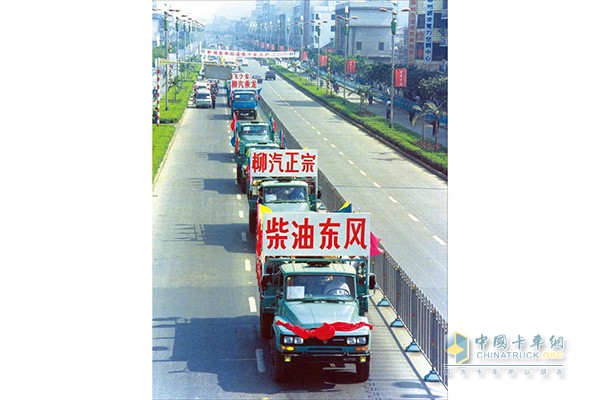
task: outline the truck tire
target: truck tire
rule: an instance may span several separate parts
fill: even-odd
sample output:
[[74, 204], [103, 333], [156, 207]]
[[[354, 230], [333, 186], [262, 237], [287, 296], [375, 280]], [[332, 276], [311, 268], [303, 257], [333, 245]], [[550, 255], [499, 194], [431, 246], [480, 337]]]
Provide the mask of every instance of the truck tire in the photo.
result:
[[274, 317], [274, 314], [270, 313], [262, 312], [260, 312], [260, 327], [261, 337], [267, 339], [271, 338], [272, 332], [272, 325]]
[[249, 231], [250, 233], [255, 234], [256, 232], [257, 217], [257, 213], [255, 212], [250, 211], [249, 214], [249, 227], [248, 225]]
[[242, 186], [242, 174], [241, 167], [239, 164], [236, 169], [236, 178], [238, 185]]
[[365, 363], [356, 363], [356, 378], [358, 382], [364, 382], [368, 380], [370, 372], [370, 359]]
[[240, 184], [241, 188], [241, 192], [244, 194], [246, 194], [247, 190], [247, 180], [243, 178], [241, 178], [241, 182]]
[[273, 378], [275, 382], [280, 383], [287, 381], [288, 377], [288, 365], [284, 361], [282, 356], [277, 350], [275, 346], [274, 337], [275, 337], [273, 334], [272, 343], [272, 354]]

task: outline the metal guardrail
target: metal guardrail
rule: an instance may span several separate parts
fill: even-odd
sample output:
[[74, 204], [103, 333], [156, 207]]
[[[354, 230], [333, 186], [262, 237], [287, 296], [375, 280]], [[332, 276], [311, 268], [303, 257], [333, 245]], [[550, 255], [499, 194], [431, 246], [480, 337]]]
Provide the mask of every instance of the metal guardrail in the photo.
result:
[[[430, 362], [432, 369], [424, 378], [425, 381], [440, 381], [447, 385], [447, 372], [445, 367], [447, 363], [446, 340], [448, 329], [447, 323], [433, 305], [386, 250], [380, 242], [380, 247], [384, 250], [383, 254], [372, 258], [371, 271], [376, 274], [377, 285], [385, 297], [377, 306], [390, 306], [396, 311], [397, 319], [389, 324], [395, 327], [405, 327], [414, 341], [404, 350], [408, 352], [415, 351], [421, 351]], [[321, 194], [321, 199], [328, 210], [338, 210], [346, 201], [325, 175], [319, 169], [318, 178]], [[299, 149], [303, 148], [281, 121], [278, 121], [278, 129], [283, 130], [286, 138], [286, 147], [292, 149]], [[262, 97], [259, 102], [260, 112], [263, 116], [263, 120], [268, 120], [268, 115], [272, 114], [272, 110]]]

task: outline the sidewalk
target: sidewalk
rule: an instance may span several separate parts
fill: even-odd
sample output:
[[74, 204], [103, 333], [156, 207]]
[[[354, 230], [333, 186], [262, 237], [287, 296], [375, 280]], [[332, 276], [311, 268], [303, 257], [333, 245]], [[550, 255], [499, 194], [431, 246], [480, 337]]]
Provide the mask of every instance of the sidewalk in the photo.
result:
[[[418, 135], [423, 136], [427, 139], [433, 141], [432, 128], [430, 124], [423, 123], [420, 119], [414, 127], [410, 121], [408, 112], [403, 109], [395, 107], [393, 113], [393, 123], [400, 125]], [[374, 113], [383, 116], [385, 119], [386, 113], [386, 109], [385, 102], [379, 99], [374, 99], [373, 104], [369, 105], [367, 103], [367, 110]], [[448, 133], [447, 128], [441, 126], [438, 130], [438, 144], [446, 148], [448, 147]], [[346, 100], [359, 104], [360, 102], [360, 97], [351, 89], [346, 86]], [[343, 97], [344, 95], [344, 88], [341, 83], [338, 96]], [[279, 64], [287, 68], [288, 64], [284, 61]], [[323, 88], [325, 88], [327, 84], [323, 83]]]
[[[395, 107], [393, 113], [393, 122], [404, 127], [405, 128], [432, 141], [433, 141], [432, 128], [430, 124], [423, 123], [420, 119], [414, 127], [410, 121], [408, 112], [402, 109]], [[383, 116], [385, 119], [386, 113], [386, 103], [375, 98], [372, 105], [367, 104], [367, 110], [374, 113]], [[439, 144], [447, 149], [447, 139], [448, 135], [447, 128], [441, 127], [438, 130], [438, 144]], [[346, 99], [354, 103], [359, 104], [360, 102], [360, 96], [346, 88]], [[340, 87], [338, 95], [343, 98], [343, 87]]]

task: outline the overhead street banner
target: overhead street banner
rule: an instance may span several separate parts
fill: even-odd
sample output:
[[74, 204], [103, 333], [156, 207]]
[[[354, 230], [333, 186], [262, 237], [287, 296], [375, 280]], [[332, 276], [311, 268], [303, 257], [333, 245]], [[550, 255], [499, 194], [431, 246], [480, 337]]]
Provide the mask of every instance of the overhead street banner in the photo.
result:
[[267, 212], [262, 215], [261, 242], [263, 255], [288, 256], [370, 256], [370, 214], [366, 213], [289, 213]]
[[299, 52], [287, 51], [247, 51], [241, 50], [237, 51], [233, 50], [202, 49], [201, 49], [200, 51], [200, 55], [210, 55], [222, 57], [228, 56], [231, 57], [258, 58], [299, 58]]

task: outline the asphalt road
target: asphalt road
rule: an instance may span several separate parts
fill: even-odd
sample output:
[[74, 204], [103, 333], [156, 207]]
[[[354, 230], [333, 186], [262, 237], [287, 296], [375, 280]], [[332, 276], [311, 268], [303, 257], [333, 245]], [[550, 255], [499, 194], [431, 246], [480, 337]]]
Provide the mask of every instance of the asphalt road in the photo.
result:
[[271, 368], [268, 343], [260, 337], [257, 307], [258, 292], [254, 270], [254, 239], [247, 234], [247, 201], [235, 185], [235, 166], [229, 141], [229, 110], [220, 96], [216, 110], [188, 108], [178, 128], [165, 162], [153, 189], [153, 363], [153, 399], [364, 399], [368, 398], [395, 399], [406, 397], [417, 399], [445, 398], [447, 391], [439, 384], [425, 384], [410, 358], [403, 352], [393, 331], [373, 303], [367, 316], [374, 325], [373, 336], [371, 378], [365, 383], [353, 383], [353, 368], [346, 370], [299, 370], [290, 382], [284, 385], [275, 384], [270, 375]]
[[[381, 243], [426, 296], [447, 320], [448, 293], [447, 245], [448, 241], [447, 182], [407, 159], [394, 150], [343, 119], [300, 92], [279, 77], [274, 81], [263, 81], [262, 95], [279, 120], [283, 122], [303, 147], [319, 149], [319, 167], [345, 198], [353, 204], [354, 211], [371, 213], [372, 231], [382, 239]], [[253, 74], [263, 73], [267, 69], [251, 59], [250, 66], [245, 68]]]

